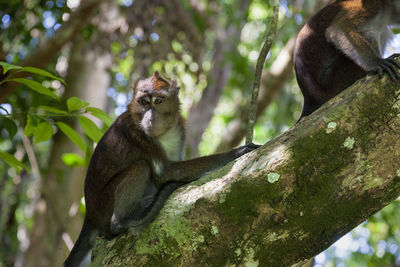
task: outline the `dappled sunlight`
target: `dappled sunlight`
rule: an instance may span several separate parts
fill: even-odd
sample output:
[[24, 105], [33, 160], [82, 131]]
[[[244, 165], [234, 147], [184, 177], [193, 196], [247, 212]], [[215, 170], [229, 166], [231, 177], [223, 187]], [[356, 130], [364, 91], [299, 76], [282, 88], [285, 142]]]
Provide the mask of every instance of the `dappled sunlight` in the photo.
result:
[[[244, 172], [244, 175], [248, 175], [253, 174], [259, 172], [263, 173], [274, 170], [278, 166], [280, 165], [290, 157], [290, 151], [285, 144], [279, 144], [271, 148], [273, 149], [269, 150], [263, 151], [257, 159], [257, 160], [253, 162], [248, 166]], [[264, 147], [259, 148], [262, 150]]]

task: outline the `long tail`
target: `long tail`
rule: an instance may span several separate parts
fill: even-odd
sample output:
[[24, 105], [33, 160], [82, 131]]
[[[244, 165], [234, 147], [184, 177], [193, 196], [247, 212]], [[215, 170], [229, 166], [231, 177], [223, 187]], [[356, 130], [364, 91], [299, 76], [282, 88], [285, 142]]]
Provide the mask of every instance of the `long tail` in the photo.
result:
[[152, 222], [158, 214], [164, 205], [165, 202], [172, 193], [179, 187], [185, 184], [186, 183], [178, 182], [170, 182], [163, 186], [156, 196], [156, 198], [152, 204], [149, 208], [149, 211], [139, 220], [134, 220], [130, 221], [127, 223], [128, 227], [133, 227], [144, 226]]
[[89, 225], [86, 219], [85, 219], [79, 236], [70, 254], [64, 263], [64, 267], [79, 267], [85, 257], [89, 252], [93, 246], [94, 241], [96, 236], [98, 235], [98, 231]]

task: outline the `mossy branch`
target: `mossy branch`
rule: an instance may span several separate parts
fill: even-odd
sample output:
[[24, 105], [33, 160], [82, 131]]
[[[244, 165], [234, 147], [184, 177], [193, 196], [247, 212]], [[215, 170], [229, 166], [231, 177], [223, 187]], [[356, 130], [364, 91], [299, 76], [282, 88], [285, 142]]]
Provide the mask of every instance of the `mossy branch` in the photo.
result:
[[102, 239], [97, 240], [93, 254], [95, 266], [223, 266], [252, 264], [256, 266], [289, 266], [307, 259], [321, 252], [345, 234], [398, 197], [400, 193], [400, 144], [398, 136], [400, 129], [400, 83], [391, 83], [386, 77], [380, 81], [374, 77], [364, 79], [339, 95], [283, 134], [251, 153], [187, 186], [180, 189], [172, 196], [155, 221], [139, 233], [130, 233], [109, 241]]

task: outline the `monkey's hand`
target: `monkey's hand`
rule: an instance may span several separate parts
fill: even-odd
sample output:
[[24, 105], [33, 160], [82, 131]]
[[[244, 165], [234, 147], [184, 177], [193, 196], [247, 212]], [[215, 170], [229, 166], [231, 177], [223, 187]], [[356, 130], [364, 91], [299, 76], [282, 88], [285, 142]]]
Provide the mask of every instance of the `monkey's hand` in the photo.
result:
[[236, 151], [236, 157], [239, 157], [260, 147], [260, 145], [252, 144], [254, 143], [250, 143], [248, 144], [247, 144], [243, 146], [237, 148]]
[[388, 74], [391, 80], [396, 80], [400, 79], [400, 71], [399, 73], [400, 66], [400, 62], [395, 59], [400, 56], [400, 53], [396, 53], [385, 59], [380, 59], [379, 63], [378, 61], [377, 67], [371, 72], [379, 74], [379, 78], [382, 78], [384, 73]]

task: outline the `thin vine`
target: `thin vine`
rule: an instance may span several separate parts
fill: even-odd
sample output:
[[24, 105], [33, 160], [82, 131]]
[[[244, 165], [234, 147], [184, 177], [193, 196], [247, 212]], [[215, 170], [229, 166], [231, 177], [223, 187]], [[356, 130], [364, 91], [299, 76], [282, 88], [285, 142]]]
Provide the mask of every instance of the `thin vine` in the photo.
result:
[[256, 66], [254, 83], [253, 84], [250, 107], [249, 108], [248, 121], [246, 133], [246, 144], [252, 143], [253, 139], [253, 134], [256, 117], [257, 106], [259, 91], [261, 76], [265, 60], [268, 53], [276, 36], [278, 22], [279, 10], [279, 0], [273, 0], [273, 11], [272, 20], [270, 26], [266, 35], [266, 39], [262, 48], [259, 55]]

